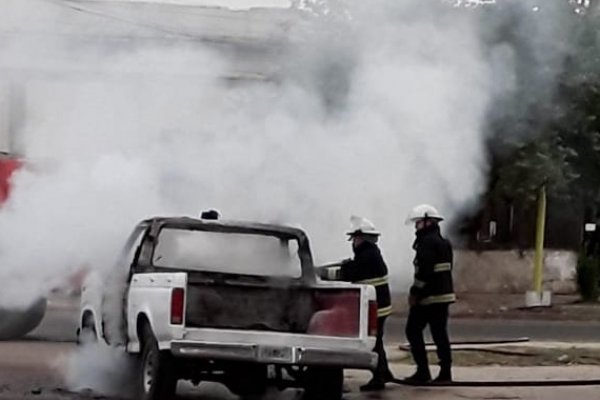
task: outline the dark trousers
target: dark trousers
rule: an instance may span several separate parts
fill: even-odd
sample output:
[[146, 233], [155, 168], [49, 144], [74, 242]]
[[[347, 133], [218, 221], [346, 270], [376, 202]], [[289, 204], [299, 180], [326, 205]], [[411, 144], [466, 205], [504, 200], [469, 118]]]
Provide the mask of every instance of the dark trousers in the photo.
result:
[[418, 369], [422, 371], [429, 368], [423, 335], [423, 331], [427, 325], [429, 325], [431, 334], [436, 347], [440, 367], [450, 369], [452, 363], [450, 343], [447, 330], [449, 303], [444, 304], [416, 305], [410, 308], [409, 314], [406, 326], [406, 337], [410, 344], [412, 355]]
[[387, 316], [383, 317], [378, 317], [378, 329], [374, 351], [378, 354], [378, 363], [376, 369], [372, 371], [373, 373], [373, 380], [378, 381], [384, 382], [388, 380], [392, 375], [388, 365], [387, 356], [385, 351], [383, 339], [385, 323]]

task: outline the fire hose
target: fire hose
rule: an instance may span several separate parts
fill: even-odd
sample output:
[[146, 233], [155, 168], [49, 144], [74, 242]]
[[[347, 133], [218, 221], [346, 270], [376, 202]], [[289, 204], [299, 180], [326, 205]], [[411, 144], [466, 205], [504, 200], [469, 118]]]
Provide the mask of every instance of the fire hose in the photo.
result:
[[[435, 383], [437, 382], [419, 383], [398, 379], [394, 379], [391, 383], [408, 386], [431, 387], [558, 387], [581, 386], [600, 386], [600, 379], [589, 379], [579, 380], [575, 379], [565, 380], [516, 380], [500, 381], [496, 380], [488, 381], [479, 380], [475, 381], [463, 381], [459, 380], [455, 381]], [[451, 344], [455, 346], [476, 345], [496, 345], [520, 343], [529, 341], [529, 338], [518, 338], [493, 341], [471, 341], [455, 342]], [[515, 355], [532, 356], [532, 354], [505, 350], [486, 348], [473, 348], [462, 350], [481, 351], [507, 355]], [[400, 350], [408, 351], [410, 349], [408, 345], [400, 345]], [[431, 342], [426, 345], [431, 346]]]
[[555, 379], [540, 381], [467, 381], [455, 381], [439, 383], [430, 382], [426, 383], [420, 383], [408, 382], [402, 379], [395, 379], [389, 383], [395, 383], [399, 385], [426, 387], [543, 387], [566, 386], [600, 386], [600, 379], [569, 379], [563, 380]]
[[588, 386], [600, 386], [600, 379], [584, 380], [521, 380], [499, 381], [455, 381], [440, 383], [434, 383], [432, 382], [423, 384], [419, 383], [410, 382], [400, 379], [395, 379], [389, 383], [399, 384], [400, 385], [426, 387], [543, 387]]

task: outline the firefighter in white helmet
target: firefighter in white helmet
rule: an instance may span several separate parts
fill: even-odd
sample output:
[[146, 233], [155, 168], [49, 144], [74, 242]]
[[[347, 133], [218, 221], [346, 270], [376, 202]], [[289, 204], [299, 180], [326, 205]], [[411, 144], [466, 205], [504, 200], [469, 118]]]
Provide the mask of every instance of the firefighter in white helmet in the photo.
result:
[[372, 371], [374, 377], [365, 385], [361, 386], [361, 391], [375, 391], [384, 389], [386, 382], [394, 381], [394, 377], [389, 368], [383, 342], [385, 321], [392, 312], [390, 291], [388, 283], [388, 269], [377, 244], [380, 234], [372, 222], [365, 218], [351, 216], [351, 230], [346, 233], [352, 243], [354, 258], [341, 263], [340, 267], [327, 268], [321, 271], [321, 276], [325, 279], [348, 281], [354, 283], [372, 285], [376, 289], [378, 308], [378, 329], [375, 350], [379, 357], [377, 368]]
[[410, 310], [406, 326], [406, 336], [409, 342], [413, 358], [418, 370], [406, 380], [412, 383], [423, 383], [430, 382], [431, 378], [423, 336], [423, 331], [428, 324], [436, 347], [440, 368], [440, 373], [434, 381], [440, 383], [452, 381], [451, 366], [452, 362], [450, 345], [447, 329], [449, 305], [455, 301], [452, 276], [453, 260], [453, 253], [451, 243], [441, 235], [439, 224], [445, 218], [432, 206], [424, 204], [415, 207], [409, 214], [406, 223], [415, 225], [416, 237], [413, 247], [416, 253], [414, 261], [415, 274], [409, 297]]

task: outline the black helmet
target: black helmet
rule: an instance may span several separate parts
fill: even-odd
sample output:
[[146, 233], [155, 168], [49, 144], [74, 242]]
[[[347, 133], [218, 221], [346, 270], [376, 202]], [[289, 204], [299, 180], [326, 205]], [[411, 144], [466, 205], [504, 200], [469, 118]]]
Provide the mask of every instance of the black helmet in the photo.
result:
[[210, 220], [218, 220], [220, 216], [220, 215], [218, 211], [214, 209], [209, 209], [211, 210], [202, 211], [201, 215], [201, 219]]

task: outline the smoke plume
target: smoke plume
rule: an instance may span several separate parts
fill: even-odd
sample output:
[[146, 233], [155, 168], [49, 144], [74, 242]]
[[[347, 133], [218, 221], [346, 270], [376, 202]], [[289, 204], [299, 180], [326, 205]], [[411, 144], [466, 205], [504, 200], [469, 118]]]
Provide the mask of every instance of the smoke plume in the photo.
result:
[[[394, 290], [405, 290], [412, 274], [412, 228], [403, 224], [410, 207], [420, 203], [434, 204], [451, 222], [460, 211], [475, 205], [486, 186], [486, 126], [488, 117], [500, 111], [493, 99], [507, 98], [525, 81], [532, 89], [529, 100], [544, 96], [561, 65], [560, 49], [551, 50], [549, 37], [562, 30], [554, 17], [536, 21], [529, 3], [501, 8], [497, 18], [486, 19], [479, 7], [452, 7], [487, 1], [293, 1], [295, 8], [233, 12], [181, 6], [187, 1], [172, 1], [170, 6], [137, 2], [78, 2], [59, 0], [3, 0], [0, 4], [0, 90], [4, 99], [0, 113], [15, 121], [2, 127], [11, 151], [22, 153], [28, 165], [14, 176], [11, 200], [0, 210], [0, 306], [23, 306], [63, 284], [71, 274], [83, 267], [114, 276], [113, 265], [129, 232], [139, 220], [154, 215], [198, 215], [202, 209], [217, 207], [225, 218], [293, 224], [308, 231], [317, 263], [346, 258], [351, 251], [344, 235], [351, 215], [367, 216], [383, 234], [380, 243], [393, 278]], [[88, 387], [110, 394], [119, 386], [110, 374], [128, 362], [119, 355], [85, 346], [69, 362], [69, 385], [77, 390]], [[519, 51], [529, 54], [531, 63], [524, 63]], [[538, 65], [545, 65], [544, 74], [535, 74]], [[519, 24], [506, 24], [520, 14]], [[508, 28], [514, 40], [504, 40]], [[507, 100], [502, 105], [518, 107]]]
[[[108, 272], [126, 237], [138, 220], [154, 215], [198, 215], [203, 208], [217, 207], [225, 218], [285, 223], [303, 227], [309, 233], [317, 263], [346, 258], [351, 250], [344, 236], [352, 214], [368, 217], [383, 233], [381, 245], [397, 289], [405, 289], [412, 274], [411, 253], [412, 228], [403, 224], [410, 207], [425, 202], [437, 206], [451, 221], [459, 210], [474, 205], [485, 187], [485, 121], [491, 98], [498, 90], [498, 82], [481, 39], [477, 12], [434, 1], [363, 1], [302, 3], [301, 9], [291, 9], [262, 44], [240, 38], [224, 51], [184, 30], [188, 15], [175, 6], [152, 24], [144, 17], [157, 11], [147, 4], [125, 18], [118, 2], [72, 7], [74, 2], [55, 0], [4, 0], [0, 8], [9, 17], [2, 27], [0, 68], [11, 73], [2, 78], [2, 90], [22, 88], [20, 129], [13, 141], [30, 165], [14, 177], [14, 192], [0, 214], [0, 279], [3, 283], [0, 305], [24, 304], [64, 282], [69, 274], [82, 267]], [[232, 74], [253, 80], [227, 80]], [[235, 13], [232, 18], [242, 20], [245, 14]], [[253, 58], [253, 47], [263, 52]]]

